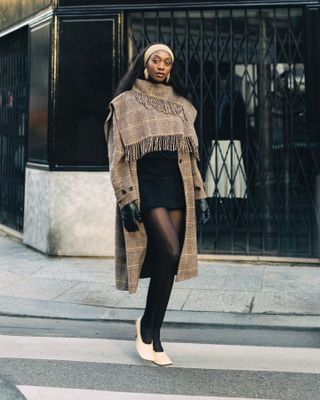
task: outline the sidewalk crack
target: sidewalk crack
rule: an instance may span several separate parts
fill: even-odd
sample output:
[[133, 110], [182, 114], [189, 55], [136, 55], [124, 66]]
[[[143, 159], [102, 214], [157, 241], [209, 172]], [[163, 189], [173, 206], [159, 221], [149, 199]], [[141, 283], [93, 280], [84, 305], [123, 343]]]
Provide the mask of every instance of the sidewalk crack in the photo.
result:
[[192, 290], [193, 289], [189, 289], [189, 292], [186, 297], [180, 309], [182, 311], [185, 305], [191, 294]]
[[253, 296], [248, 306], [248, 313], [252, 313], [253, 308], [254, 306], [255, 296]]
[[[71, 290], [75, 288], [78, 284], [82, 283], [81, 281], [77, 281], [75, 284], [64, 290], [60, 293], [51, 299], [51, 300], [55, 300], [54, 301], [58, 299], [58, 298], [66, 293]], [[72, 301], [71, 302], [72, 304]]]

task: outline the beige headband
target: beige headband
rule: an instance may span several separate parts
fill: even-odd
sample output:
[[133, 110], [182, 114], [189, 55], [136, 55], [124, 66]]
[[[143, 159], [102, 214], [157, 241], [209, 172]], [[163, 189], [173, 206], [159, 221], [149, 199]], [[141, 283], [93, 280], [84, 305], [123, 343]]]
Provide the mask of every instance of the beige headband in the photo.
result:
[[153, 45], [152, 45], [145, 51], [144, 56], [144, 65], [146, 65], [151, 55], [155, 52], [159, 50], [163, 50], [167, 52], [168, 52], [172, 59], [172, 62], [174, 62], [174, 56], [172, 50], [167, 45], [161, 44], [155, 44]]

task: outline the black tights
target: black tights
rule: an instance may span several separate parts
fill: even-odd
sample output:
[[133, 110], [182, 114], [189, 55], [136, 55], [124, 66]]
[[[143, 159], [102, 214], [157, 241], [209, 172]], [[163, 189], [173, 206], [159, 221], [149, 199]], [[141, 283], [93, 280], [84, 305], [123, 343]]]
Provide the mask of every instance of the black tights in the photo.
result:
[[151, 241], [153, 252], [152, 257], [153, 263], [151, 277], [148, 292], [146, 306], [141, 323], [141, 334], [144, 342], [149, 343], [153, 342], [153, 347], [155, 351], [159, 352], [163, 351], [160, 338], [160, 331], [170, 297], [176, 271], [180, 257], [183, 241], [184, 233], [185, 215], [184, 210], [178, 209], [169, 211], [164, 208], [154, 208], [143, 214], [143, 220], [147, 233], [149, 242]]

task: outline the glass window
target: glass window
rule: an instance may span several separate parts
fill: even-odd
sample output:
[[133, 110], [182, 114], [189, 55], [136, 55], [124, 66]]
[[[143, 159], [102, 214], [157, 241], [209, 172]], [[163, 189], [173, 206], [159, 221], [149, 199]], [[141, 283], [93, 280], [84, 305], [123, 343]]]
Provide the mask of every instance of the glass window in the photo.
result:
[[59, 55], [58, 87], [56, 105], [55, 140], [55, 166], [85, 168], [95, 167], [105, 168], [107, 163], [106, 146], [103, 129], [103, 125], [107, 112], [107, 105], [111, 98], [114, 88], [114, 27], [115, 21], [111, 20], [65, 20], [61, 23]]
[[51, 23], [48, 23], [43, 26], [38, 27], [31, 31], [30, 58], [30, 89], [29, 112], [28, 152], [28, 161], [31, 162], [48, 164], [48, 122], [49, 84], [50, 30]]

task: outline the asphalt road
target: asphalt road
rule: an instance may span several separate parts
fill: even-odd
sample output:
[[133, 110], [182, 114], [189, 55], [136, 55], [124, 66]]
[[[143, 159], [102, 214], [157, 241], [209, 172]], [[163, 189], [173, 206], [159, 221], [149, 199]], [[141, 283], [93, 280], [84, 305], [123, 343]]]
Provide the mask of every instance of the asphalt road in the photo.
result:
[[[158, 367], [150, 363], [139, 360], [134, 351], [134, 324], [126, 322], [86, 321], [0, 317], [0, 377], [14, 383], [26, 391], [40, 387], [48, 391], [58, 387], [65, 391], [69, 388], [73, 390], [74, 397], [68, 397], [61, 392], [57, 398], [80, 399], [85, 393], [87, 400], [96, 399], [97, 393], [105, 393], [105, 399], [116, 399], [119, 392], [127, 392], [126, 398], [139, 393], [142, 400], [149, 392], [148, 399], [158, 399], [160, 395], [173, 395], [194, 400], [206, 398], [225, 399], [239, 399], [320, 400], [320, 359], [317, 358], [320, 346], [320, 332], [316, 330], [287, 330], [226, 327], [196, 326], [168, 324], [164, 325], [162, 338], [172, 355], [176, 355], [177, 363], [170, 367]], [[41, 400], [52, 398], [43, 394]], [[38, 398], [30, 395], [28, 399], [32, 400]], [[313, 355], [313, 364], [309, 359]], [[208, 359], [212, 360], [212, 364], [208, 364]]]
[[[162, 331], [162, 340], [168, 342], [206, 343], [211, 344], [246, 345], [261, 346], [302, 347], [309, 348], [320, 348], [320, 329], [294, 329], [262, 328], [222, 326], [216, 327], [202, 325], [178, 324], [170, 324], [164, 323]], [[113, 321], [89, 321], [56, 319], [26, 318], [0, 316], [0, 335], [9, 335], [67, 337], [99, 338], [129, 340], [133, 340], [134, 334], [134, 323]]]

